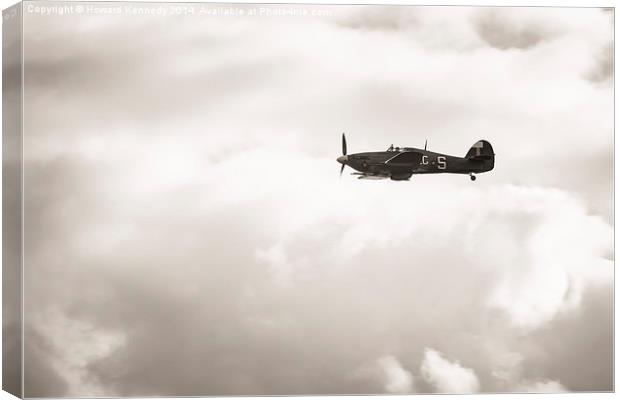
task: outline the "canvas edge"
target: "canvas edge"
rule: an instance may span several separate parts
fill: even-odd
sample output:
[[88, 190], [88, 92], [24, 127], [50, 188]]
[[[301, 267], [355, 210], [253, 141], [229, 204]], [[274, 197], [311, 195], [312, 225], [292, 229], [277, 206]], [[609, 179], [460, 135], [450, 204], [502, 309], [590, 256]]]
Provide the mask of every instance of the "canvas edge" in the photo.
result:
[[2, 243], [3, 247], [2, 258], [2, 277], [3, 281], [2, 292], [2, 332], [3, 336], [2, 359], [2, 389], [16, 397], [23, 397], [23, 256], [23, 159], [22, 154], [23, 132], [22, 118], [23, 112], [23, 32], [22, 3], [21, 2], [2, 11], [2, 81], [2, 142], [3, 146], [2, 157]]

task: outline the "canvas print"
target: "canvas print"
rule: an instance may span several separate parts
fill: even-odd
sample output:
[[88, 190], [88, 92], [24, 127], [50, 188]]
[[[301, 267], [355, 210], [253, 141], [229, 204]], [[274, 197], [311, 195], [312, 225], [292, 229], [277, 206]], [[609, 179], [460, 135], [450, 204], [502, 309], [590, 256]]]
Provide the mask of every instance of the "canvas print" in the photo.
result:
[[3, 389], [24, 397], [74, 397], [596, 392], [613, 392], [614, 165], [614, 9], [590, 7], [506, 7], [25, 1], [3, 12]]

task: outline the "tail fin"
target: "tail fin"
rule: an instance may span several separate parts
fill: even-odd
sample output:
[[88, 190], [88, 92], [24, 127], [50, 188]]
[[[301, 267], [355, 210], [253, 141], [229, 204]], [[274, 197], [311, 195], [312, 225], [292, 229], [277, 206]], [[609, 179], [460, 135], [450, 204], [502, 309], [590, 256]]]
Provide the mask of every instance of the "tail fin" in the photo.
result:
[[495, 155], [493, 149], [491, 145], [488, 141], [484, 140], [479, 140], [470, 148], [465, 157], [469, 159], [486, 160], [493, 160]]

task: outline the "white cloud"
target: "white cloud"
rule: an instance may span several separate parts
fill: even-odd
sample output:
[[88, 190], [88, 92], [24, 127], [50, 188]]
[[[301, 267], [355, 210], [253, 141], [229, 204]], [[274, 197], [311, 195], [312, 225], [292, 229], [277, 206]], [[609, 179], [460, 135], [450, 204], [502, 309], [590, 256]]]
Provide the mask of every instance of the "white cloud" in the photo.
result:
[[377, 361], [385, 376], [385, 390], [390, 393], [410, 393], [415, 392], [414, 379], [412, 373], [403, 368], [400, 362], [393, 356], [386, 356]]
[[56, 310], [39, 317], [39, 321], [37, 321], [38, 333], [51, 340], [49, 345], [55, 355], [52, 362], [58, 374], [65, 379], [72, 393], [79, 394], [84, 397], [99, 397], [113, 395], [87, 372], [86, 367], [92, 362], [109, 356], [124, 346], [126, 337], [120, 330], [108, 331], [97, 329], [93, 324], [83, 320], [76, 320], [69, 318]]
[[[552, 190], [542, 191], [538, 189], [506, 188], [501, 201], [496, 203], [497, 207], [502, 208], [504, 217], [492, 218], [487, 214], [478, 226], [478, 232], [496, 232], [498, 236], [489, 238], [485, 245], [490, 247], [499, 273], [497, 283], [489, 295], [489, 305], [506, 311], [517, 325], [533, 328], [547, 322], [562, 310], [574, 308], [579, 304], [584, 285], [596, 285], [610, 282], [612, 278], [612, 262], [602, 256], [611, 249], [612, 228], [597, 217], [590, 216], [582, 203], [565, 193]], [[521, 217], [517, 224], [522, 226], [508, 233], [500, 225], [506, 222], [504, 218], [518, 209]]]
[[438, 352], [432, 349], [425, 349], [424, 358], [420, 371], [425, 380], [432, 384], [437, 393], [474, 393], [480, 391], [480, 384], [476, 375], [472, 369], [461, 366], [458, 362], [451, 362], [447, 360]]
[[567, 390], [560, 382], [548, 380], [548, 381], [527, 382], [523, 382], [516, 386], [512, 388], [514, 392], [537, 393], [558, 393], [567, 392]]

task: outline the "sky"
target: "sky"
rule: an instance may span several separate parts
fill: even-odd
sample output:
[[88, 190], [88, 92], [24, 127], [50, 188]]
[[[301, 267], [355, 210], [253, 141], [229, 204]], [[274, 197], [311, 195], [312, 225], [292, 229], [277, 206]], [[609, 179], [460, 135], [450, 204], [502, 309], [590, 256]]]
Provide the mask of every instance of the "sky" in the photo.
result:
[[[194, 7], [195, 15], [172, 15], [169, 7], [116, 8], [118, 3], [102, 3], [101, 9], [59, 14], [58, 9], [24, 10], [24, 29], [25, 395], [32, 396], [263, 395], [613, 391], [613, 13], [602, 9], [367, 6], [241, 6], [224, 16], [225, 6]], [[429, 150], [461, 156], [480, 138], [492, 142], [496, 155], [495, 169], [472, 182], [464, 175], [415, 175], [407, 182], [357, 180], [347, 172], [339, 179], [340, 134], [346, 132], [349, 153], [428, 144]]]

